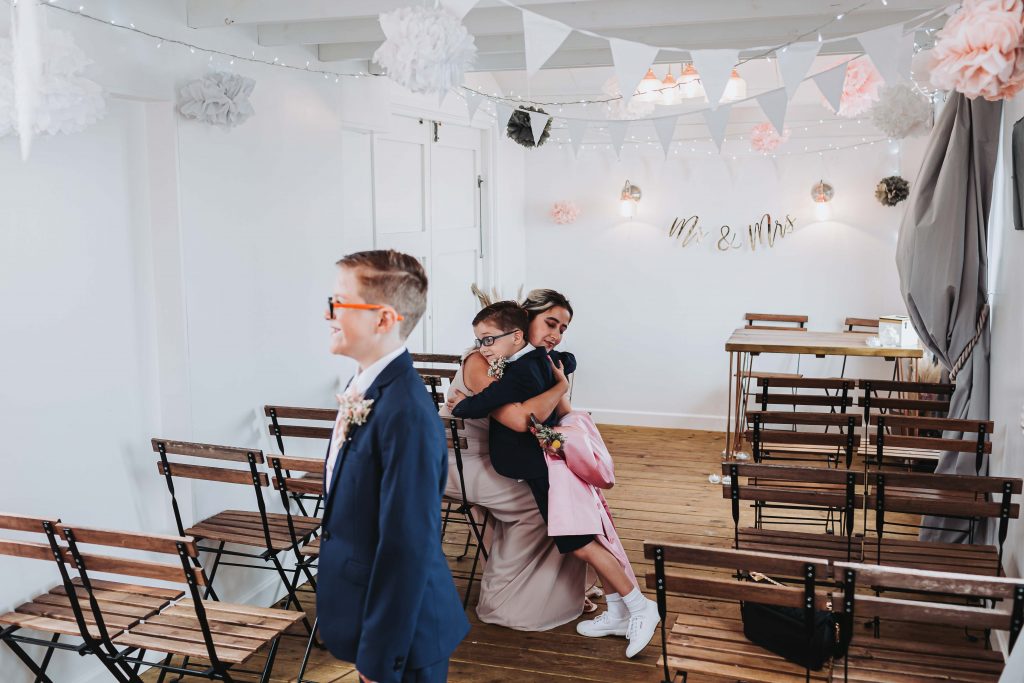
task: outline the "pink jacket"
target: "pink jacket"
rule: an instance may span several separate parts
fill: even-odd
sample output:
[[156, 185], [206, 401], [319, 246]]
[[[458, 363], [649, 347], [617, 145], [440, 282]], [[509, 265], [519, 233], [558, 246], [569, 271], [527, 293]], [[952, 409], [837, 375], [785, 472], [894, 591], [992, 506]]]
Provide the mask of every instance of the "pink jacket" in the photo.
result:
[[[591, 463], [599, 478], [615, 483], [611, 458], [596, 426], [588, 412], [574, 411], [561, 418], [558, 429], [565, 435], [565, 459], [545, 453], [549, 476], [548, 536], [594, 534], [599, 542], [614, 555], [632, 580], [636, 579], [613, 523], [610, 510], [600, 489], [582, 479], [567, 466], [566, 459], [577, 463]], [[588, 472], [588, 478], [597, 479]]]

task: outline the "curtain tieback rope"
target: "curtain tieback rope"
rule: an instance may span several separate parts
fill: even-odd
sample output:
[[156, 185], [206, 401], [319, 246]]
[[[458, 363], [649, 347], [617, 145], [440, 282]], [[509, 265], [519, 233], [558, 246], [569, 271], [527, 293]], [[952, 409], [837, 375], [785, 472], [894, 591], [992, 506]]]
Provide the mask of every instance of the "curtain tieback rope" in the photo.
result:
[[949, 371], [950, 382], [955, 383], [957, 376], [970, 357], [975, 347], [979, 341], [986, 324], [989, 313], [989, 304], [985, 302], [979, 314], [975, 333], [963, 350]]

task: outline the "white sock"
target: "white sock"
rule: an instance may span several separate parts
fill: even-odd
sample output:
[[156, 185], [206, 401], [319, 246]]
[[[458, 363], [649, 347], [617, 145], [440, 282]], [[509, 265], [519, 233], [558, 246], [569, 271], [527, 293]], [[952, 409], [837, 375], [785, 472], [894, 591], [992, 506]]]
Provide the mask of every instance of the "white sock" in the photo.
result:
[[647, 605], [648, 601], [637, 586], [629, 593], [621, 598], [630, 615], [635, 616], [643, 612]]
[[621, 596], [616, 593], [609, 593], [605, 595], [607, 611], [612, 618], [620, 619], [628, 616], [629, 612], [625, 605]]

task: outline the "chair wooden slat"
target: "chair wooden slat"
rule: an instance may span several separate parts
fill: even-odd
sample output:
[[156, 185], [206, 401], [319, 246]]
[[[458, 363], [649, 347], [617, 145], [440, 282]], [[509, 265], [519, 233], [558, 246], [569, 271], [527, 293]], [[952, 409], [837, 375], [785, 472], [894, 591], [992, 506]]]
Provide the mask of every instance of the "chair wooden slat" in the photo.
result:
[[249, 449], [208, 444], [157, 439], [153, 438], [152, 442], [153, 452], [159, 452], [159, 446], [163, 443], [166, 454], [173, 454], [239, 462], [247, 462], [249, 454], [253, 454], [256, 463], [264, 463], [263, 453], [257, 449]]
[[[963, 517], [976, 517], [998, 518], [1002, 513], [1001, 503], [981, 500], [973, 501], [960, 498], [947, 499], [900, 495], [885, 493], [883, 505], [886, 511], [911, 514]], [[1019, 518], [1019, 504], [1012, 502], [1009, 506], [1009, 513], [1012, 518]], [[875, 509], [878, 498], [875, 494], [868, 494], [866, 502], [869, 509]]]
[[768, 386], [774, 388], [795, 388], [818, 389], [841, 391], [846, 388], [849, 392], [856, 388], [856, 380], [843, 378], [770, 377], [763, 377], [758, 379], [757, 385], [761, 387]]
[[917, 411], [941, 413], [948, 412], [949, 402], [945, 400], [898, 398], [870, 398], [858, 397], [857, 402], [860, 407], [868, 405], [872, 408], [878, 410], [901, 411]]
[[49, 544], [36, 542], [4, 539], [0, 539], [0, 555], [4, 555], [28, 559], [47, 560], [54, 561], [54, 556]]
[[[668, 591], [696, 597], [755, 602], [784, 607], [802, 608], [804, 604], [804, 592], [802, 587], [786, 587], [729, 579], [703, 578], [666, 573], [665, 587]], [[816, 596], [816, 609], [826, 609], [829, 601], [827, 594], [821, 593]], [[647, 587], [651, 589], [657, 588], [655, 573], [647, 573], [646, 578]]]
[[1021, 493], [1024, 488], [1024, 481], [1020, 478], [950, 474], [902, 472], [887, 472], [881, 473], [873, 472], [867, 473], [867, 481], [870, 486], [875, 487], [881, 475], [884, 479], [887, 487], [926, 489], [936, 491], [949, 491], [983, 493], [1000, 493], [1008, 483], [1012, 493]]
[[270, 417], [272, 412], [279, 418], [292, 419], [319, 420], [333, 422], [336, 420], [337, 412], [337, 408], [314, 408], [270, 405], [265, 405], [264, 410], [265, 416]]
[[276, 435], [302, 438], [325, 439], [330, 439], [333, 433], [333, 427], [324, 427], [305, 425], [286, 425], [279, 424], [276, 430], [272, 424], [267, 426], [269, 435]]
[[752, 410], [746, 412], [748, 424], [752, 424], [755, 417], [760, 418], [762, 425], [775, 425], [779, 424], [794, 425], [842, 426], [848, 426], [852, 422], [853, 426], [858, 427], [864, 422], [860, 414], [852, 413], [770, 411]]
[[[86, 571], [125, 575], [177, 583], [181, 583], [185, 578], [183, 567], [179, 564], [171, 564], [130, 558], [106, 556], [89, 553], [81, 553]], [[205, 579], [202, 571], [192, 566], [190, 570], [198, 584], [205, 585]], [[69, 552], [65, 561], [73, 562]]]
[[413, 353], [411, 355], [414, 363], [444, 363], [457, 365], [461, 363], [461, 356], [458, 355], [448, 354]]
[[[167, 463], [171, 476], [239, 484], [253, 484], [252, 475], [249, 471], [191, 465], [178, 463]], [[268, 476], [264, 473], [257, 473], [259, 485], [265, 487], [269, 485]], [[163, 462], [157, 461], [158, 470], [160, 474], [166, 474]]]
[[969, 595], [998, 599], [1012, 599], [1015, 590], [1021, 583], [1021, 579], [994, 577], [979, 577], [975, 575], [894, 567], [881, 567], [874, 565], [859, 563], [836, 562], [835, 566], [838, 577], [847, 569], [855, 570], [858, 585], [887, 589], [909, 589], [954, 595]]
[[810, 564], [814, 566], [818, 575], [826, 578], [829, 574], [828, 562], [815, 558], [748, 551], [656, 540], [644, 540], [644, 557], [649, 560], [654, 559], [655, 548], [661, 548], [666, 562], [734, 570], [739, 569], [762, 572], [769, 575], [776, 574], [790, 575], [803, 572], [805, 565]]
[[[934, 437], [891, 435], [887, 434], [883, 436], [885, 446], [904, 447], [916, 449], [962, 452], [975, 452], [978, 446], [977, 439], [950, 439]], [[987, 454], [992, 452], [992, 444], [989, 440], [982, 443], [982, 452]], [[871, 432], [869, 444], [875, 445], [878, 440], [878, 435]]]
[[1010, 613], [1005, 610], [949, 604], [863, 595], [858, 595], [856, 599], [856, 608], [858, 617], [888, 619], [921, 623], [939, 623], [981, 629], [990, 629], [1005, 628], [1010, 620]]
[[761, 404], [774, 405], [820, 406], [840, 408], [844, 406], [853, 406], [853, 400], [852, 396], [844, 396], [785, 394], [770, 394], [766, 396], [762, 394], [754, 394], [752, 397], [755, 403]]
[[272, 482], [274, 489], [280, 491], [283, 485], [286, 491], [299, 494], [323, 495], [324, 483], [323, 479], [312, 480], [308, 480], [304, 478], [284, 477], [281, 480], [276, 476], [272, 478]]
[[[845, 447], [848, 442], [848, 435], [840, 433], [800, 432], [785, 430], [760, 430], [760, 442], [778, 444], [800, 444], [820, 446]], [[855, 448], [859, 446], [861, 435], [850, 435], [849, 439]], [[748, 430], [746, 434], [747, 441], [753, 442], [754, 430]]]
[[841, 469], [765, 464], [746, 462], [723, 462], [722, 467], [722, 474], [729, 474], [732, 467], [736, 466], [738, 476], [769, 480], [803, 482], [819, 484], [845, 484], [848, 473], [853, 475], [855, 484], [860, 485], [864, 483], [864, 475], [863, 471]]
[[955, 391], [955, 385], [944, 383], [911, 382], [907, 381], [891, 380], [860, 379], [858, 383], [859, 388], [882, 392], [919, 393], [950, 395]]
[[270, 455], [269, 460], [272, 468], [276, 462], [279, 467], [284, 470], [311, 473], [321, 473], [324, 469], [325, 463], [323, 458], [310, 458], [279, 455]]
[[0, 529], [29, 532], [44, 533], [44, 522], [51, 522], [55, 527], [59, 520], [57, 519], [48, 519], [8, 513], [0, 514]]
[[851, 327], [859, 327], [878, 328], [880, 324], [879, 319], [874, 318], [847, 317], [844, 321], [844, 326]]
[[986, 433], [991, 434], [994, 429], [994, 422], [989, 420], [975, 420], [920, 416], [900, 415], [880, 415], [874, 414], [869, 417], [871, 425], [877, 425], [881, 419], [887, 427], [896, 427], [972, 433], [977, 433], [983, 427]]
[[[806, 324], [809, 319], [806, 315], [787, 314], [757, 313], [749, 312], [744, 314], [744, 319], [749, 322], [756, 322], [760, 321], [767, 322], [785, 322]], [[786, 329], [793, 329], [791, 328], [783, 328]]]
[[193, 538], [166, 535], [107, 530], [61, 524], [58, 528], [59, 532], [66, 538], [71, 531], [77, 543], [108, 546], [171, 554], [177, 554], [177, 546], [179, 542], [183, 543], [187, 553], [193, 557], [198, 556]]

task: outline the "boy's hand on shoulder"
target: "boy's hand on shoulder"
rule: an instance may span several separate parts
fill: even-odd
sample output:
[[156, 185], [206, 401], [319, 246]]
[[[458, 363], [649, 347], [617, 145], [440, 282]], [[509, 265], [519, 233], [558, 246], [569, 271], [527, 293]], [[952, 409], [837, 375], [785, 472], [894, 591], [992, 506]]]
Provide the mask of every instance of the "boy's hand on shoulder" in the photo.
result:
[[466, 395], [457, 389], [453, 389], [451, 395], [446, 402], [446, 405], [449, 411], [451, 411], [460, 403], [466, 398]]

